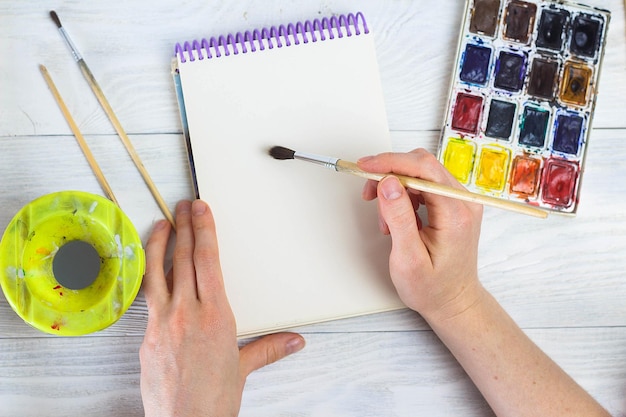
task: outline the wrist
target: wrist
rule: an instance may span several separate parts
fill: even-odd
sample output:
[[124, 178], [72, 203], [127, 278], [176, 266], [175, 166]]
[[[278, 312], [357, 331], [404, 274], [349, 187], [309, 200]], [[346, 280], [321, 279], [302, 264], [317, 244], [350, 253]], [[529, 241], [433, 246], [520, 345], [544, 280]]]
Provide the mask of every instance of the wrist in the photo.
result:
[[432, 308], [419, 311], [420, 315], [434, 328], [443, 325], [448, 322], [457, 320], [475, 311], [488, 297], [488, 293], [478, 279], [473, 279], [467, 284], [462, 286], [457, 294]]

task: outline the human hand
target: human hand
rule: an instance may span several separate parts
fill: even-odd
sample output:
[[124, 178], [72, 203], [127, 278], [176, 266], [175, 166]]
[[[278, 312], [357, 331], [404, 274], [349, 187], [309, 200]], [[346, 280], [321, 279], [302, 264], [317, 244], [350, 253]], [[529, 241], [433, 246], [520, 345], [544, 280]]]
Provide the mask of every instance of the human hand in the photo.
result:
[[141, 374], [141, 392], [146, 416], [236, 416], [239, 410], [246, 377], [253, 371], [304, 348], [304, 339], [295, 333], [279, 333], [258, 339], [238, 349], [235, 319], [227, 299], [223, 282], [214, 223], [210, 208], [202, 200], [192, 202], [182, 201], [176, 209], [177, 238], [173, 258], [173, 271], [166, 277], [163, 264], [170, 231], [169, 222], [162, 220], [156, 224], [146, 246], [146, 272], [144, 280], [144, 289], [148, 310], [148, 324], [140, 352]]
[[[459, 314], [476, 302], [483, 292], [477, 273], [477, 252], [482, 214], [482, 206], [432, 194], [406, 190], [394, 176], [390, 175], [379, 182], [367, 181], [363, 191], [363, 198], [369, 200], [378, 199], [381, 232], [392, 236], [392, 247], [389, 264], [391, 277], [400, 297], [407, 306], [423, 315], [427, 319], [445, 319]], [[357, 162], [359, 167], [366, 171], [380, 173], [394, 173], [415, 177], [461, 189], [463, 188], [432, 154], [422, 149], [406, 153], [388, 153], [362, 158]], [[427, 211], [427, 225], [423, 227], [416, 210], [421, 203], [425, 204]]]

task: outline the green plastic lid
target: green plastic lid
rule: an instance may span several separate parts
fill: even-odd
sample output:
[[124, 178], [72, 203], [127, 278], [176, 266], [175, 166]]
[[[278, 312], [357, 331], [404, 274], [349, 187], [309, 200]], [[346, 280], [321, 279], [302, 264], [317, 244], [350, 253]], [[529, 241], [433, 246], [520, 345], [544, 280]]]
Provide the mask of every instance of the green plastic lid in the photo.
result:
[[88, 334], [105, 328], [116, 322], [128, 309], [138, 293], [145, 269], [145, 257], [140, 238], [128, 217], [111, 201], [101, 196], [79, 191], [65, 191], [42, 196], [23, 207], [14, 217], [5, 231], [0, 244], [0, 285], [11, 307], [25, 321], [43, 332], [67, 336]]

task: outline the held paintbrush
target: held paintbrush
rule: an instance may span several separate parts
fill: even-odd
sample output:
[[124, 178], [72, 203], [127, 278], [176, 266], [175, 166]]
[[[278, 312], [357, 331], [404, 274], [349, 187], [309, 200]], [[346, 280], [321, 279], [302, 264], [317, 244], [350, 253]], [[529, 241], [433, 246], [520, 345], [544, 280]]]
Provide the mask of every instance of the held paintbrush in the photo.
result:
[[144, 166], [136, 151], [100, 87], [92, 73], [78, 50], [62, 25], [60, 19], [55, 11], [51, 11], [50, 16], [57, 26], [61, 35], [69, 47], [75, 60], [79, 66], [82, 73], [114, 127], [130, 156], [164, 215], [169, 220], [173, 227], [175, 227], [175, 221], [173, 216]]
[[419, 191], [452, 198], [507, 210], [540, 218], [545, 218], [549, 215], [547, 211], [534, 207], [485, 195], [475, 193], [420, 179], [396, 174], [388, 174], [372, 173], [361, 170], [355, 163], [331, 157], [299, 152], [280, 146], [276, 146], [269, 149], [269, 153], [274, 159], [282, 160], [297, 159], [323, 166], [340, 172], [358, 176], [367, 179], [378, 181], [382, 180], [386, 175], [393, 175], [398, 178], [404, 187]]

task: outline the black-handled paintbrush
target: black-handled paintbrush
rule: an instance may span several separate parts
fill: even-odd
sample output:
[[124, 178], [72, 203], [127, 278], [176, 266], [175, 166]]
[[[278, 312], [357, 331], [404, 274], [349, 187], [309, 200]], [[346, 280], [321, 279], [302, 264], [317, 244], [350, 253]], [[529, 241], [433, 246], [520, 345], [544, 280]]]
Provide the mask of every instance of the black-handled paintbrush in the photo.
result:
[[72, 41], [67, 32], [62, 25], [60, 19], [55, 11], [50, 11], [50, 16], [56, 25], [61, 35], [69, 47], [75, 60], [79, 66], [82, 73], [119, 136], [136, 167], [141, 175], [162, 212], [175, 229], [175, 221], [172, 214], [157, 188], [143, 164], [139, 156], [122, 126], [103, 92], [91, 71], [80, 53]]
[[512, 211], [540, 218], [545, 218], [549, 215], [547, 211], [534, 207], [486, 195], [479, 194], [416, 178], [390, 173], [385, 174], [366, 172], [359, 168], [355, 163], [331, 157], [299, 152], [280, 146], [274, 146], [269, 151], [270, 156], [278, 160], [284, 160], [297, 159], [323, 166], [337, 171], [377, 181], [382, 180], [385, 176], [392, 175], [398, 178], [404, 187], [424, 192], [457, 199], [461, 200]]

